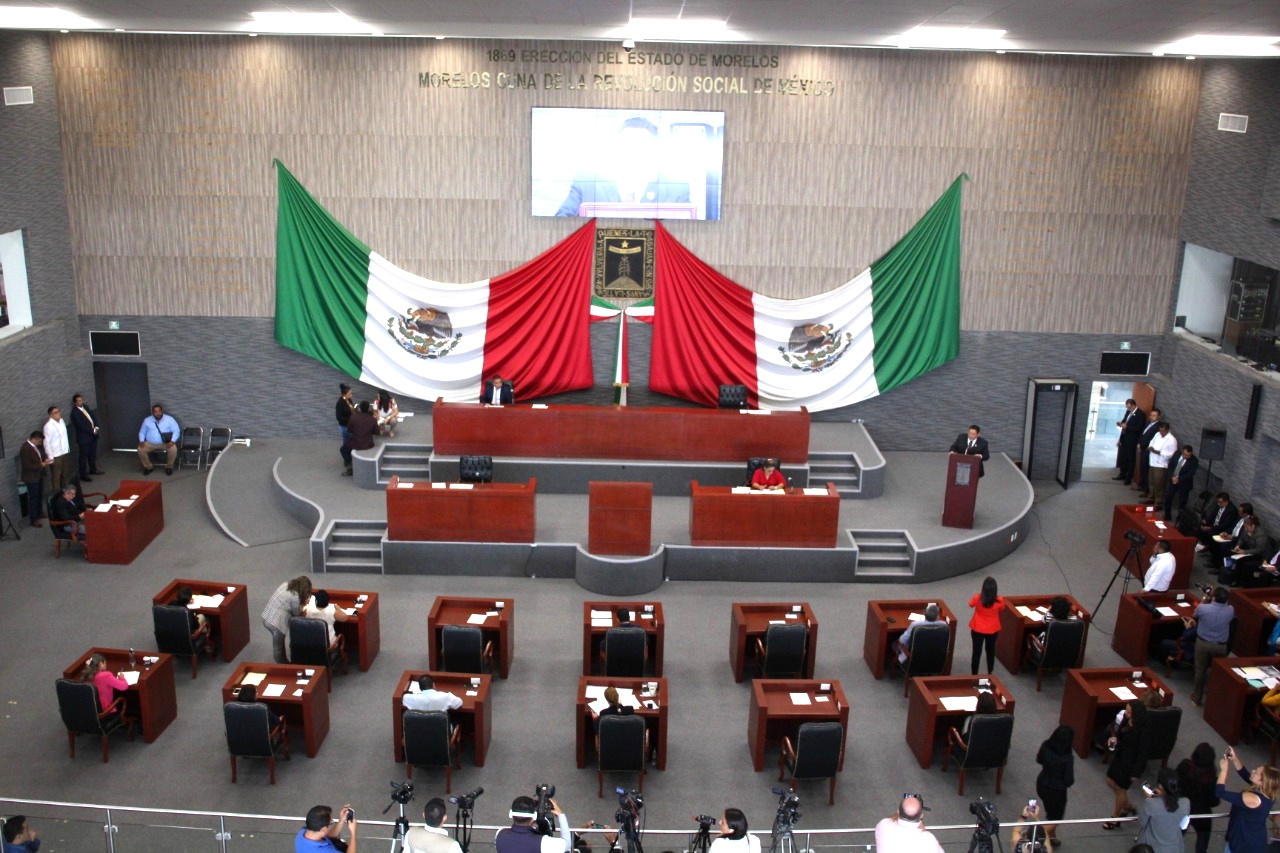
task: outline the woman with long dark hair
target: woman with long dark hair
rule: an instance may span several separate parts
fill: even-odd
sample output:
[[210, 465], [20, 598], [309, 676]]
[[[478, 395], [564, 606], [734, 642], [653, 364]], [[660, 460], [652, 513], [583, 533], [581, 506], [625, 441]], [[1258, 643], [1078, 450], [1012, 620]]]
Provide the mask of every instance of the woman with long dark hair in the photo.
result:
[[1156, 787], [1147, 789], [1147, 798], [1142, 807], [1139, 823], [1141, 828], [1137, 840], [1149, 844], [1156, 853], [1183, 853], [1183, 831], [1188, 824], [1191, 807], [1188, 797], [1181, 796], [1176, 771], [1170, 768], [1162, 768], [1158, 774]]
[[[1177, 768], [1180, 791], [1189, 799], [1192, 814], [1207, 814], [1220, 804], [1215, 792], [1216, 780], [1215, 753], [1213, 747], [1206, 742], [1201, 742], [1194, 749], [1190, 757], [1182, 760]], [[1207, 853], [1212, 827], [1211, 818], [1191, 818], [1190, 825], [1196, 835], [1195, 853]]]
[[1067, 725], [1059, 725], [1039, 748], [1036, 759], [1041, 768], [1036, 780], [1036, 791], [1047, 822], [1043, 828], [1050, 842], [1057, 845], [1056, 823], [1064, 818], [1068, 790], [1074, 783], [1074, 754], [1073, 749], [1074, 729]]
[[760, 843], [757, 837], [749, 834], [747, 821], [744, 813], [736, 808], [726, 808], [719, 823], [720, 835], [713, 840], [710, 849], [711, 853], [760, 853]]
[[989, 576], [983, 580], [981, 591], [970, 599], [969, 606], [975, 610], [969, 625], [971, 632], [973, 647], [971, 663], [971, 674], [977, 675], [982, 652], [985, 646], [987, 675], [993, 673], [996, 640], [1000, 629], [999, 613], [1004, 607], [1004, 599], [999, 595], [995, 579]]
[[[1141, 773], [1147, 761], [1149, 735], [1146, 725], [1148, 708], [1140, 702], [1132, 701], [1126, 705], [1124, 719], [1114, 736], [1108, 739], [1108, 747], [1114, 750], [1106, 775], [1106, 782], [1116, 796], [1112, 814], [1113, 818], [1133, 816], [1138, 813], [1128, 797], [1127, 792], [1135, 777]], [[1102, 824], [1104, 829], [1111, 830], [1118, 829], [1122, 825], [1114, 820]]]
[[100, 708], [104, 711], [110, 708], [117, 699], [117, 695], [121, 695], [128, 689], [129, 685], [123, 678], [109, 671], [106, 659], [101, 653], [95, 653], [86, 662], [81, 674], [81, 680], [93, 684], [97, 690]]

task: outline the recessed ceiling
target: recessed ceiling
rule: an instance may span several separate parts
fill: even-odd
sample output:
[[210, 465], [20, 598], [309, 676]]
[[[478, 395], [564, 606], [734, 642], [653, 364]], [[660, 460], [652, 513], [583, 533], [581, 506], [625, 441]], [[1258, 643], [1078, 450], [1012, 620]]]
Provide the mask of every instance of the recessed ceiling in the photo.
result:
[[137, 31], [239, 33], [255, 32], [253, 11], [341, 12], [382, 35], [555, 40], [618, 40], [626, 36], [633, 19], [711, 19], [727, 23], [727, 34], [720, 39], [673, 38], [788, 45], [877, 46], [917, 26], [959, 26], [1004, 30], [1009, 50], [1148, 55], [1162, 46], [1196, 35], [1266, 36], [1280, 41], [1280, 0], [941, 0], [600, 0], [357, 0], [277, 2], [270, 0], [67, 0], [60, 2], [9, 0], [0, 5], [0, 27], [5, 26], [4, 6], [36, 6], [62, 9], [92, 21], [98, 28]]

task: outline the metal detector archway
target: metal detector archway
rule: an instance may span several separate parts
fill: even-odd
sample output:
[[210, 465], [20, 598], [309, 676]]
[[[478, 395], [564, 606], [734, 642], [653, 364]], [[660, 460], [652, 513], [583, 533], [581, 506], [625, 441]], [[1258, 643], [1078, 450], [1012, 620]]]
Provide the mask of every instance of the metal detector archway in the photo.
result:
[[[1034, 452], [1039, 442], [1042, 454], [1056, 450], [1055, 479], [1064, 489], [1068, 487], [1068, 477], [1073, 449], [1078, 385], [1074, 380], [1030, 378], [1028, 384], [1022, 455], [1022, 468], [1024, 475], [1031, 479], [1034, 471]], [[1061, 423], [1056, 423], [1060, 413]]]

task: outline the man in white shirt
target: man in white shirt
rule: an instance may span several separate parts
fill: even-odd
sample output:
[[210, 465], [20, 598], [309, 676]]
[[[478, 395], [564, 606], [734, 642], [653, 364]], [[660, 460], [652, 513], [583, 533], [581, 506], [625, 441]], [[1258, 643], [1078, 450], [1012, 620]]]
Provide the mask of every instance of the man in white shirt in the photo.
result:
[[443, 799], [437, 797], [428, 801], [423, 808], [424, 826], [411, 828], [405, 836], [405, 845], [410, 853], [462, 853], [460, 846], [443, 827], [447, 811], [447, 806]]
[[1165, 489], [1170, 461], [1178, 451], [1179, 447], [1176, 437], [1170, 433], [1170, 424], [1166, 421], [1160, 421], [1157, 426], [1157, 434], [1152, 437], [1148, 449], [1148, 479], [1151, 497], [1149, 501], [1158, 507], [1163, 507]]
[[943, 853], [943, 849], [935, 837], [925, 829], [922, 816], [924, 808], [922, 801], [917, 795], [908, 795], [903, 798], [896, 816], [883, 819], [876, 825], [875, 832], [877, 853]]
[[1176, 560], [1170, 549], [1168, 542], [1164, 540], [1158, 540], [1155, 545], [1148, 569], [1144, 577], [1143, 592], [1162, 592], [1168, 590], [1172, 581], [1176, 567]]
[[347, 621], [349, 617], [345, 612], [337, 609], [331, 602], [327, 590], [316, 590], [311, 598], [303, 607], [301, 615], [307, 618], [314, 618], [325, 622], [327, 629], [327, 643], [330, 650], [339, 645], [345, 646], [344, 638], [337, 634], [334, 626], [336, 621]]
[[46, 458], [50, 461], [49, 471], [53, 493], [59, 493], [70, 482], [70, 446], [67, 428], [58, 406], [50, 406], [47, 411], [49, 418], [43, 426], [43, 447]]
[[402, 705], [407, 710], [430, 711], [450, 711], [461, 707], [463, 703], [461, 698], [450, 692], [435, 690], [432, 676], [424, 674], [417, 679], [418, 692], [406, 692], [402, 697]]

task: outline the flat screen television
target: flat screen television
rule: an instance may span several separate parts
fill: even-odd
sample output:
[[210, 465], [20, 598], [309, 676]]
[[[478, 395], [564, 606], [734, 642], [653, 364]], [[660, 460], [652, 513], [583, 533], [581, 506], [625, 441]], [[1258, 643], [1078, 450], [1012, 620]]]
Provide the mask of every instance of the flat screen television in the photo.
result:
[[1149, 374], [1150, 360], [1150, 352], [1113, 351], [1102, 353], [1099, 371], [1100, 375], [1127, 376], [1145, 376]]
[[718, 111], [692, 111], [534, 107], [531, 115], [531, 211], [533, 216], [568, 216], [659, 219], [720, 219], [725, 113]]

